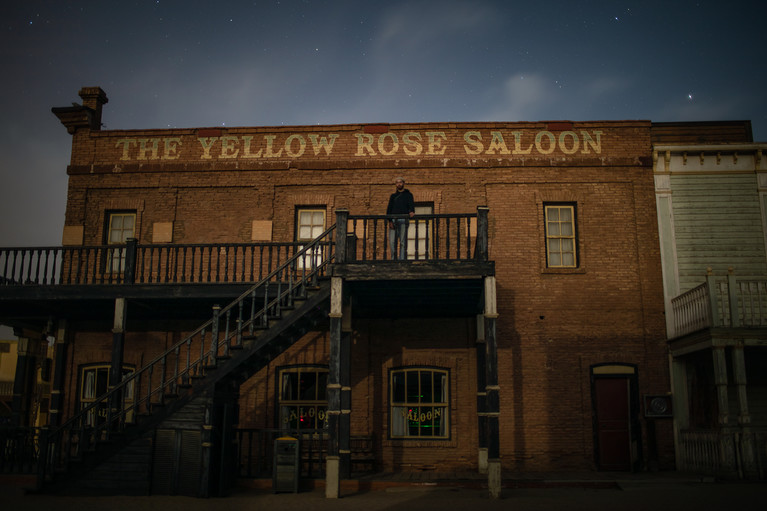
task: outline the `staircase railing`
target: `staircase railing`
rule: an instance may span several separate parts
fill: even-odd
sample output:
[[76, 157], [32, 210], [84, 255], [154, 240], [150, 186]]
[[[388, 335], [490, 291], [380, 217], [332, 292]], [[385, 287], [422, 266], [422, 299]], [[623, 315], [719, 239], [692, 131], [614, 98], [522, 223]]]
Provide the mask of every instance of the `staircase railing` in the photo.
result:
[[269, 319], [280, 317], [282, 309], [292, 307], [294, 300], [305, 297], [308, 289], [317, 285], [318, 278], [326, 274], [326, 270], [335, 257], [335, 224], [312, 241], [305, 244], [292, 256], [232, 302], [223, 308], [214, 307], [212, 318], [183, 339], [125, 378], [103, 395], [97, 397], [59, 427], [44, 435], [40, 452], [45, 453], [44, 460], [39, 465], [40, 484], [58, 467], [67, 465], [74, 459], [78, 459], [97, 442], [109, 440], [113, 434], [124, 431], [126, 426], [135, 423], [140, 415], [150, 415], [153, 407], [164, 405], [168, 399], [178, 397], [183, 390], [191, 388], [195, 380], [201, 380], [209, 370], [230, 356], [230, 351], [243, 348], [243, 337], [255, 335], [257, 330], [268, 328]]

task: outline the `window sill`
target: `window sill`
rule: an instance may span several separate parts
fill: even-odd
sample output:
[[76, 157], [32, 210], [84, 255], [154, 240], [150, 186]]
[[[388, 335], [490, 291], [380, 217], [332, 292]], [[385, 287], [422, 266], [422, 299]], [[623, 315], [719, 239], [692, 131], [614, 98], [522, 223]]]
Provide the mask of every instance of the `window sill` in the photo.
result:
[[540, 272], [543, 274], [585, 274], [586, 272], [585, 268], [578, 267], [576, 268], [545, 268]]
[[430, 448], [428, 447], [447, 448], [453, 448], [457, 446], [457, 442], [451, 438], [441, 439], [422, 440], [418, 439], [401, 439], [387, 439], [382, 441], [382, 446], [387, 447]]

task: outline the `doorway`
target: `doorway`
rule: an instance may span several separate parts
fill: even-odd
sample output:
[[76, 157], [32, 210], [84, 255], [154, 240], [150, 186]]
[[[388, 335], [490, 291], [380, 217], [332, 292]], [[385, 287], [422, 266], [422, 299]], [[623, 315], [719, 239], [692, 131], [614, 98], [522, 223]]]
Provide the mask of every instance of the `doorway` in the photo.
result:
[[592, 366], [592, 389], [595, 459], [598, 470], [607, 471], [630, 471], [635, 468], [640, 450], [637, 418], [636, 377], [636, 369], [634, 365], [611, 364]]

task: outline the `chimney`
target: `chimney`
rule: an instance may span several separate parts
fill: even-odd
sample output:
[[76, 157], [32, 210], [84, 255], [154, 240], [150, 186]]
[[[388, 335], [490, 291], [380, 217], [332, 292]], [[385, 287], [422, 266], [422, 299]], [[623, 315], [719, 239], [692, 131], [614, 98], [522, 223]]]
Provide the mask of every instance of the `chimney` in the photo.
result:
[[83, 106], [87, 107], [93, 110], [93, 114], [91, 120], [91, 129], [95, 131], [100, 130], [101, 125], [102, 109], [103, 105], [107, 103], [108, 99], [105, 92], [99, 87], [84, 87], [78, 92], [83, 101]]

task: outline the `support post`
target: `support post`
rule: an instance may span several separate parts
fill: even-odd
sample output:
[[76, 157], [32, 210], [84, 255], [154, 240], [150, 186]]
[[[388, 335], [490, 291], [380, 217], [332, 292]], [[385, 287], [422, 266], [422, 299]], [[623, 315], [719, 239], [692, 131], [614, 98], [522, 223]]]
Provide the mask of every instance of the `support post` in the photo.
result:
[[[122, 371], [124, 355], [125, 330], [127, 310], [127, 300], [122, 297], [115, 298], [115, 304], [111, 361], [108, 383], [108, 389], [111, 390], [121, 382], [122, 378]], [[110, 409], [110, 418], [118, 417], [118, 412], [123, 409], [121, 392], [117, 392], [112, 397], [109, 405]]]
[[718, 327], [723, 325], [724, 318], [720, 315], [718, 305], [718, 299], [717, 295], [718, 291], [716, 279], [714, 275], [711, 266], [707, 270], [707, 275], [706, 279], [709, 295], [709, 307], [711, 318], [711, 327]]
[[341, 386], [340, 403], [339, 444], [340, 470], [341, 477], [347, 479], [351, 478], [351, 424], [350, 420], [351, 410], [351, 340], [352, 336], [351, 319], [351, 304], [346, 296], [343, 305], [343, 316], [341, 320], [340, 361], [340, 382]]
[[499, 432], [499, 418], [500, 414], [497, 354], [496, 325], [498, 315], [496, 304], [496, 284], [495, 277], [485, 277], [485, 315], [484, 327], [485, 331], [486, 395], [488, 466], [488, 487], [491, 498], [498, 499], [501, 495], [501, 474]]
[[728, 381], [726, 357], [726, 346], [713, 346], [713, 357], [714, 381], [716, 389], [718, 410], [720, 465], [723, 476], [731, 476], [737, 473], [738, 469], [736, 455], [735, 436], [732, 428], [729, 422], [729, 414]]
[[485, 319], [484, 315], [480, 313], [477, 317], [476, 325], [477, 333], [476, 345], [477, 371], [477, 401], [478, 441], [478, 473], [483, 474], [488, 474], [487, 420], [486, 399], [486, 349], [484, 323]]
[[24, 336], [20, 330], [14, 330], [14, 334], [18, 337], [17, 348], [17, 357], [13, 388], [12, 405], [12, 425], [18, 427], [25, 427], [30, 426], [29, 413], [29, 401], [32, 394], [31, 389], [30, 380], [34, 375], [34, 364], [33, 343], [31, 339]]
[[737, 280], [732, 267], [728, 268], [727, 282], [730, 319], [731, 321], [730, 326], [733, 328], [738, 328], [741, 326], [739, 309], [738, 304], [738, 294]]
[[736, 387], [739, 408], [738, 413], [738, 421], [740, 428], [740, 476], [746, 479], [758, 479], [759, 472], [758, 450], [753, 432], [751, 428], [751, 421], [747, 395], [747, 384], [744, 345], [740, 340], [733, 348], [731, 352], [733, 371], [733, 380]]
[[134, 284], [136, 275], [137, 253], [138, 239], [134, 238], [128, 238], [126, 242], [127, 243], [124, 268], [124, 284]]
[[681, 441], [680, 432], [689, 428], [689, 410], [687, 388], [687, 369], [686, 362], [682, 359], [669, 355], [670, 359], [670, 368], [673, 404], [673, 425], [674, 435], [675, 457], [679, 468], [683, 469], [682, 464], [688, 462], [683, 457], [683, 452], [681, 448]]
[[340, 498], [340, 437], [341, 391], [342, 387], [341, 380], [342, 350], [342, 328], [343, 279], [334, 276], [331, 280], [331, 302], [329, 318], [330, 326], [330, 342], [329, 369], [327, 390], [328, 404], [327, 412], [328, 422], [328, 448], [326, 460], [326, 498]]
[[347, 234], [347, 227], [349, 211], [345, 209], [336, 209], [336, 215], [335, 262], [337, 264], [343, 264], [347, 262], [346, 252]]
[[58, 323], [56, 336], [54, 354], [54, 362], [52, 383], [49, 425], [54, 427], [60, 425], [61, 413], [61, 408], [63, 404], [63, 398], [62, 393], [65, 385], [66, 355], [67, 348], [66, 339], [66, 320], [61, 319]]
[[475, 260], [484, 262], [488, 261], [489, 256], [488, 251], [488, 224], [489, 208], [485, 206], [479, 206], [477, 209], [477, 226], [475, 256]]

